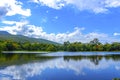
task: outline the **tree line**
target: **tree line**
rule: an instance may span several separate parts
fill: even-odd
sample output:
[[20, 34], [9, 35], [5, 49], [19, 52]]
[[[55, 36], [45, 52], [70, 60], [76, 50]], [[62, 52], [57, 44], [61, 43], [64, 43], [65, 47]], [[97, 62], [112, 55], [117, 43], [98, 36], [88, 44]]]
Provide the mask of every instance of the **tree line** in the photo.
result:
[[75, 42], [71, 43], [68, 41], [67, 41], [62, 44], [57, 45], [53, 44], [39, 43], [35, 43], [25, 42], [21, 43], [23, 42], [15, 42], [11, 40], [12, 41], [0, 41], [0, 51], [75, 51], [73, 52], [80, 51], [120, 51], [120, 42], [107, 43], [103, 44], [100, 42], [99, 41], [96, 37], [95, 39], [94, 39], [88, 43]]

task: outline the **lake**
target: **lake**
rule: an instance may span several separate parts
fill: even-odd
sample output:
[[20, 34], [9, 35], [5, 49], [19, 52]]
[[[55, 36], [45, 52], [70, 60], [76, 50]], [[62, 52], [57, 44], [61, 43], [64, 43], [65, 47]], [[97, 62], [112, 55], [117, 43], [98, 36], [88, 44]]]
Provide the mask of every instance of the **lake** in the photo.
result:
[[53, 52], [55, 53], [35, 54], [6, 54], [1, 57], [0, 58], [0, 80], [119, 80], [115, 78], [119, 78], [120, 80], [120, 52]]

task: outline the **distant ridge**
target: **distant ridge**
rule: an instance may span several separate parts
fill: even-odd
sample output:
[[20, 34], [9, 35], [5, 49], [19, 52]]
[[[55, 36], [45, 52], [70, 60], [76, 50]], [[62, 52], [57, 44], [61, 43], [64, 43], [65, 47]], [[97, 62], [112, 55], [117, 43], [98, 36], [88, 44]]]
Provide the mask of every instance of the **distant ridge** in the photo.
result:
[[9, 35], [11, 34], [6, 31], [0, 31], [0, 35]]
[[20, 35], [12, 35], [9, 33], [5, 31], [0, 31], [0, 40], [2, 41], [7, 40], [11, 40], [17, 42], [25, 42], [36, 43], [40, 43], [53, 44], [58, 45], [59, 43], [51, 41], [45, 39], [37, 38], [39, 39], [35, 38], [32, 38]]

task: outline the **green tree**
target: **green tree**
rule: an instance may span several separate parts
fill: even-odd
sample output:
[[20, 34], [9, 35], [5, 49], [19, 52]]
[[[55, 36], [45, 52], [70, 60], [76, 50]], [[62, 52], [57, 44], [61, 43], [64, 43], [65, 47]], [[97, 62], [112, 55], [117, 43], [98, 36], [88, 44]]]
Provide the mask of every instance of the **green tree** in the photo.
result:
[[53, 45], [49, 45], [47, 49], [45, 50], [50, 51], [56, 51], [56, 47]]
[[120, 51], [120, 43], [116, 42], [113, 42], [111, 45], [111, 50], [118, 51]]
[[70, 42], [68, 41], [66, 42], [64, 42], [63, 47], [64, 51], [67, 51], [68, 49], [69, 44], [70, 46]]
[[90, 40], [90, 44], [96, 45], [100, 44], [99, 40], [96, 38], [94, 38], [91, 42]]
[[107, 43], [105, 45], [104, 43], [103, 50], [104, 51], [110, 51], [111, 49], [111, 44]]
[[17, 49], [15, 44], [13, 43], [15, 42], [9, 41], [7, 42], [6, 43], [6, 50], [8, 51], [12, 51]]

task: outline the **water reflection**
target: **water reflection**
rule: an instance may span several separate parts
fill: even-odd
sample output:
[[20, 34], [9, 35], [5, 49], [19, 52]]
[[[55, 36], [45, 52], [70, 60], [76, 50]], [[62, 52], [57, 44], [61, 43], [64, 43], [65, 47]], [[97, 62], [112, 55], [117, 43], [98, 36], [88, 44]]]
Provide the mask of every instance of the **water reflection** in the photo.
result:
[[116, 54], [112, 54], [110, 55], [97, 55], [85, 56], [81, 55], [83, 56], [64, 56], [64, 60], [68, 61], [72, 59], [73, 60], [80, 61], [78, 60], [86, 59], [92, 62], [96, 65], [98, 65], [101, 60], [104, 59], [107, 61], [107, 60], [120, 61], [120, 55]]
[[[46, 80], [50, 80], [52, 79], [45, 79], [45, 77], [43, 77], [49, 75], [53, 72], [50, 72], [48, 71], [55, 71], [59, 70], [63, 71], [55, 74], [61, 76], [67, 74], [71, 72], [72, 74], [68, 76], [65, 77], [67, 77], [66, 79], [72, 78], [70, 77], [74, 75], [75, 79], [71, 79], [74, 80], [80, 80], [78, 79], [86, 80], [90, 79], [90, 74], [93, 74], [97, 76], [103, 76], [101, 77], [102, 79], [100, 80], [104, 80], [105, 74], [104, 76], [105, 71], [108, 71], [108, 73], [107, 75], [111, 78], [109, 79], [113, 78], [112, 79], [118, 76], [120, 76], [120, 74], [118, 74], [120, 71], [120, 55], [109, 55], [103, 56], [98, 55], [90, 56], [83, 56], [79, 55], [81, 56], [71, 56], [53, 57], [49, 57], [41, 56], [37, 57], [35, 56], [30, 59], [30, 55], [29, 58], [29, 60], [18, 65], [19, 64], [13, 64], [13, 63], [5, 67], [1, 66], [3, 65], [0, 66], [4, 68], [0, 68], [0, 80], [13, 80], [11, 79], [18, 80], [29, 80], [31, 77], [31, 80], [35, 79], [35, 77], [39, 76], [40, 78], [40, 80], [43, 80], [43, 78]], [[58, 80], [63, 79], [65, 78], [58, 77], [58, 78], [54, 80]], [[94, 74], [98, 72], [102, 74], [100, 75]], [[50, 73], [44, 73], [47, 71], [45, 70], [49, 70], [46, 72], [49, 72]], [[112, 75], [114, 70], [114, 75]], [[42, 75], [45, 74], [47, 74], [46, 75]], [[51, 76], [54, 77], [56, 76]], [[93, 79], [95, 80], [95, 78]], [[98, 80], [97, 78], [96, 80]]]

